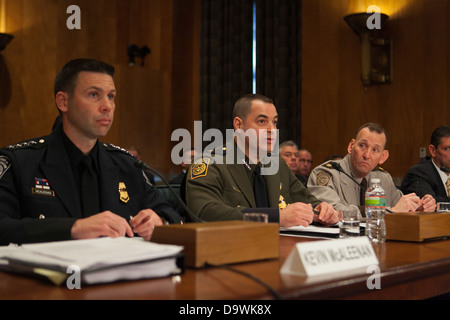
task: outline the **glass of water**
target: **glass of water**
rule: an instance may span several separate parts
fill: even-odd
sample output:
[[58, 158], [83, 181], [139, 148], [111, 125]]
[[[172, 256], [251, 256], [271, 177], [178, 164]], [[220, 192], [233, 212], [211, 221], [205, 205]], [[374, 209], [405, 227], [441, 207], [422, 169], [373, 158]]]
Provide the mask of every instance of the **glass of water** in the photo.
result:
[[342, 219], [339, 223], [339, 237], [342, 238], [356, 237], [360, 236], [360, 213], [357, 207], [352, 206], [346, 209], [342, 210]]
[[450, 212], [450, 202], [438, 202], [437, 205], [437, 209], [436, 211], [441, 213], [444, 212]]

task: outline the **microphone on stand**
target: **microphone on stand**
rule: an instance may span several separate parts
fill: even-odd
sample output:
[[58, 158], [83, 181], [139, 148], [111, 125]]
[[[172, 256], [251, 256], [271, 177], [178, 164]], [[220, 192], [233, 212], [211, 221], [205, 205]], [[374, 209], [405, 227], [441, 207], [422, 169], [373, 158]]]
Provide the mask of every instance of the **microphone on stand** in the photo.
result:
[[140, 160], [138, 160], [135, 164], [137, 167], [143, 170], [147, 170], [158, 176], [169, 189], [174, 196], [177, 200], [177, 201], [185, 211], [189, 217], [192, 222], [205, 222], [205, 221], [199, 218], [191, 212], [184, 202], [180, 197], [173, 189], [170, 185], [160, 173], [154, 169], [150, 167], [144, 162]]
[[[329, 162], [329, 163], [333, 168], [349, 177], [353, 182], [354, 182], [361, 188], [366, 192], [367, 190], [367, 188], [362, 185], [363, 184], [358, 183], [355, 179], [345, 172], [339, 163], [335, 162]], [[392, 213], [392, 211], [386, 208], [386, 211], [390, 213]]]
[[329, 162], [329, 163], [333, 168], [349, 177], [349, 178], [359, 186], [365, 191], [367, 191], [367, 188], [362, 185], [363, 184], [358, 183], [355, 179], [345, 172], [339, 163], [335, 162]]

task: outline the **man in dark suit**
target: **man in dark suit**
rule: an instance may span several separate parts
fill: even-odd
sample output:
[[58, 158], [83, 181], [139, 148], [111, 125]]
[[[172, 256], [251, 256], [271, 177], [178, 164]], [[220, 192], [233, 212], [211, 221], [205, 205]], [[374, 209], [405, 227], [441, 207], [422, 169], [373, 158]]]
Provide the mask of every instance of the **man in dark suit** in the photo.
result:
[[[264, 153], [271, 154], [276, 142], [276, 130], [278, 115], [275, 107], [271, 99], [260, 95], [246, 95], [235, 103], [233, 124], [236, 135], [235, 140], [227, 143], [231, 146], [222, 154], [214, 154], [209, 158], [200, 159], [193, 164], [188, 172], [186, 182], [186, 201], [190, 209], [202, 219], [207, 221], [230, 220], [242, 220], [244, 212], [255, 210], [259, 212], [263, 211], [269, 213], [269, 222], [279, 222], [280, 226], [287, 227], [302, 225], [306, 226], [314, 221], [323, 224], [332, 224], [338, 222], [338, 213], [332, 206], [315, 198], [294, 175], [283, 159], [276, 155], [269, 155], [270, 161], [266, 161]], [[233, 160], [231, 157], [228, 149], [233, 149]], [[264, 169], [268, 169], [266, 174], [262, 174]], [[314, 209], [319, 214], [314, 214]], [[260, 186], [262, 192], [258, 192]], [[252, 136], [253, 131], [256, 137]]]
[[61, 70], [55, 80], [55, 101], [61, 116], [61, 122], [50, 135], [9, 146], [0, 150], [0, 244], [37, 242], [88, 238], [128, 236], [132, 237], [135, 233], [146, 239], [150, 239], [154, 226], [161, 225], [165, 222], [179, 223], [183, 220], [169, 205], [160, 201], [159, 193], [145, 178], [141, 170], [136, 166], [137, 160], [124, 150], [111, 144], [99, 143], [98, 138], [105, 136], [112, 125], [115, 107], [114, 100], [116, 93], [113, 78], [115, 68], [102, 62], [88, 59], [78, 59], [68, 62]]
[[420, 197], [426, 194], [430, 194], [435, 198], [436, 202], [450, 202], [450, 126], [441, 126], [434, 130], [432, 134], [429, 149], [431, 157], [425, 158], [414, 166], [410, 168], [402, 182], [401, 188], [404, 193], [409, 193], [414, 192]]

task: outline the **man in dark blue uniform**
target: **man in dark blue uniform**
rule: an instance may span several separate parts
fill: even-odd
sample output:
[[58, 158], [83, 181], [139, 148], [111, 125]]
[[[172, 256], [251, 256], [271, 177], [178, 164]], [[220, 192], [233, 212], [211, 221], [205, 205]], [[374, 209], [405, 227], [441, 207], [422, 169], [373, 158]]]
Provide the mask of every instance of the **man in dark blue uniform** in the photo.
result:
[[99, 143], [98, 138], [105, 136], [112, 125], [115, 107], [114, 100], [116, 91], [113, 79], [114, 68], [102, 62], [89, 59], [76, 59], [67, 63], [58, 74], [55, 83], [55, 101], [60, 113], [61, 121], [49, 136], [34, 139], [4, 148], [0, 150], [0, 245], [6, 245], [10, 243], [22, 243], [106, 237], [132, 236], [136, 234], [146, 239], [150, 239], [155, 226], [165, 223], [181, 223], [182, 219], [168, 204], [161, 201], [159, 191], [146, 179], [135, 158], [123, 149], [110, 144]]

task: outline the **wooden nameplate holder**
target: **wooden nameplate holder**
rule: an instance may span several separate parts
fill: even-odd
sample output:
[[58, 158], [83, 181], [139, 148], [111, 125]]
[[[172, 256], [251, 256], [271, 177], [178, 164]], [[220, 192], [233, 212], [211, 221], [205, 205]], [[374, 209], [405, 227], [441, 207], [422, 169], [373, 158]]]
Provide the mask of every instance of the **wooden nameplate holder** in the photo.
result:
[[385, 214], [386, 231], [386, 240], [394, 240], [418, 242], [438, 238], [446, 237], [450, 236], [450, 213], [436, 213], [415, 212], [411, 213], [401, 213]]
[[228, 264], [276, 258], [279, 256], [279, 224], [273, 223], [265, 223], [241, 221], [223, 221], [219, 222], [191, 223], [180, 225], [172, 225], [156, 227], [150, 241], [165, 244], [172, 244], [184, 246], [185, 264], [188, 267], [200, 268], [205, 266], [205, 263], [216, 265]]

